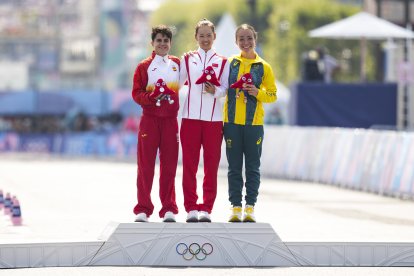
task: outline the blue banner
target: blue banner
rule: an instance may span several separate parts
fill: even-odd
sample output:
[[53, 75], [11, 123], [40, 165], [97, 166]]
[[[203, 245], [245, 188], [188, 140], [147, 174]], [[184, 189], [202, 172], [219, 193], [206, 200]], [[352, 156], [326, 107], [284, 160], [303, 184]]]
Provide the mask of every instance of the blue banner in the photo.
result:
[[60, 154], [74, 156], [111, 156], [123, 158], [135, 158], [137, 149], [137, 133], [126, 131], [124, 132], [98, 133], [94, 132], [59, 134], [27, 134], [5, 133], [0, 133], [0, 152], [24, 152], [41, 153]]
[[359, 128], [370, 128], [374, 126], [380, 126], [395, 127], [397, 120], [397, 84], [336, 84], [314, 83], [298, 83], [295, 90], [294, 104], [296, 124], [300, 126], [319, 126], [336, 127]]

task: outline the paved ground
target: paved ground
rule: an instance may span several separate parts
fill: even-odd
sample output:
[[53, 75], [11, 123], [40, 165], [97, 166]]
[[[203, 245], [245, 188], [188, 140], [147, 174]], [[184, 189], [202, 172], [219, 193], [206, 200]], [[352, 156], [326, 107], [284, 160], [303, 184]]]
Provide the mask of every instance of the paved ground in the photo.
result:
[[269, 269], [235, 268], [226, 269], [220, 268], [160, 268], [138, 267], [124, 267], [120, 268], [112, 267], [98, 267], [90, 268], [82, 267], [80, 268], [47, 268], [0, 270], [0, 276], [66, 276], [129, 276], [133, 275], [142, 276], [185, 276], [189, 275], [206, 276], [250, 276], [254, 275], [267, 276], [357, 276], [412, 276], [414, 272], [413, 268], [368, 268], [366, 267], [360, 268], [278, 268]]
[[[59, 241], [75, 241], [96, 240], [109, 221], [126, 222], [133, 221], [132, 207], [135, 203], [135, 178], [136, 168], [134, 163], [96, 160], [63, 159], [44, 156], [22, 156], [0, 155], [0, 189], [18, 196], [22, 205], [24, 225], [19, 227], [12, 226], [6, 216], [0, 214], [0, 243]], [[269, 179], [263, 179], [255, 214], [260, 222], [269, 222], [283, 241], [353, 241], [414, 242], [414, 202], [402, 200], [342, 189], [326, 185]], [[332, 275], [333, 273], [341, 275], [414, 275], [414, 269], [406, 268], [290, 268], [258, 269], [152, 268], [127, 267], [123, 268], [106, 267], [104, 268], [55, 268], [0, 270], [0, 275], [125, 275], [133, 273], [141, 275], [185, 275], [195, 272], [199, 275], [211, 274], [220, 275]], [[217, 201], [212, 216], [215, 222], [225, 222], [229, 213], [229, 204], [227, 200], [226, 173], [223, 169], [220, 173]], [[181, 166], [177, 175], [177, 200], [180, 210], [178, 221], [185, 221], [181, 185]], [[153, 197], [156, 210], [150, 220], [155, 222], [160, 221], [157, 214], [160, 207], [157, 185], [154, 185]]]

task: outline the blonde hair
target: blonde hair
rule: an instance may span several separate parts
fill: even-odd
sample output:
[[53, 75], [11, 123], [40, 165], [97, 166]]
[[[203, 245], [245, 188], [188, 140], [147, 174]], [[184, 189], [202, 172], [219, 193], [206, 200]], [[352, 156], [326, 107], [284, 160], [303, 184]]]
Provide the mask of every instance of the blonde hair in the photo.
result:
[[254, 27], [248, 24], [243, 24], [239, 26], [238, 26], [236, 30], [235, 35], [236, 41], [237, 39], [237, 35], [239, 31], [243, 29], [244, 30], [251, 30], [253, 34], [255, 40], [257, 41], [258, 34], [255, 30]]
[[203, 18], [203, 19], [199, 21], [196, 25], [195, 30], [195, 35], [199, 34], [198, 33], [199, 28], [203, 26], [207, 26], [211, 28], [213, 33], [215, 33], [215, 25], [209, 20], [205, 18]]

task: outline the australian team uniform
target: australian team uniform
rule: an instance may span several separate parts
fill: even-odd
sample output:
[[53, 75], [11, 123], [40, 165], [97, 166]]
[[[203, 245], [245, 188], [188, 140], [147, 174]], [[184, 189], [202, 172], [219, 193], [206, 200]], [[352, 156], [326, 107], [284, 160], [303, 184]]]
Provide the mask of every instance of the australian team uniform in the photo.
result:
[[[203, 211], [210, 213], [213, 207], [217, 191], [217, 173], [221, 155], [221, 145], [223, 136], [222, 101], [225, 95], [228, 84], [228, 78], [227, 59], [216, 54], [214, 50], [205, 51], [200, 48], [196, 51], [186, 53], [181, 60], [180, 75], [180, 84], [182, 85], [186, 82], [188, 85], [188, 93], [183, 105], [182, 121], [180, 131], [183, 161], [183, 183], [184, 205], [187, 212], [194, 210]], [[208, 66], [212, 66], [217, 78], [221, 85], [216, 87], [215, 95], [204, 92], [204, 84], [196, 84], [197, 79], [202, 75], [203, 71]], [[203, 203], [197, 204], [198, 199], [196, 174], [198, 169], [201, 147], [203, 148], [204, 164], [203, 197]]]
[[[156, 55], [154, 51], [151, 56], [139, 63], [134, 74], [132, 94], [133, 100], [142, 107], [143, 111], [139, 125], [137, 157], [138, 162], [137, 183], [137, 197], [138, 201], [133, 210], [135, 214], [144, 213], [149, 217], [153, 213], [154, 207], [151, 200], [151, 194], [157, 151], [159, 150], [160, 171], [159, 186], [159, 194], [162, 205], [162, 209], [159, 212], [159, 216], [163, 217], [166, 212], [170, 211], [177, 215], [178, 211], [175, 196], [175, 180], [178, 157], [179, 143], [177, 118], [179, 107], [179, 99], [178, 95], [179, 85], [179, 67], [180, 61], [177, 57], [171, 56], [163, 56]], [[162, 100], [160, 106], [156, 106], [156, 100], [150, 96], [158, 79], [163, 79], [171, 90], [177, 92], [171, 97], [175, 102], [171, 104], [166, 100]]]
[[226, 153], [229, 165], [228, 173], [229, 193], [229, 200], [233, 206], [242, 206], [242, 192], [244, 183], [242, 174], [243, 160], [243, 155], [245, 159], [246, 193], [245, 201], [247, 205], [255, 205], [257, 199], [260, 182], [260, 160], [264, 135], [263, 125], [264, 123], [264, 112], [263, 103], [270, 103], [276, 101], [276, 91], [275, 78], [272, 69], [269, 64], [256, 54], [256, 59], [247, 59], [237, 55], [229, 59], [229, 84], [235, 83], [244, 74], [250, 72], [255, 86], [259, 89], [257, 97], [251, 96], [247, 96], [247, 104], [244, 100], [244, 93], [240, 93], [238, 98], [235, 97], [239, 89], [229, 88], [224, 106], [224, 135], [226, 146]]

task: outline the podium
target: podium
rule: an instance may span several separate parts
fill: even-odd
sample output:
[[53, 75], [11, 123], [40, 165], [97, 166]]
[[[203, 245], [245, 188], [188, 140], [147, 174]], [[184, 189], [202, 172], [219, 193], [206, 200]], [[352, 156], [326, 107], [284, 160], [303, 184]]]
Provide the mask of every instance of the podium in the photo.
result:
[[269, 224], [261, 223], [166, 223], [128, 223], [119, 225], [91, 262], [92, 265], [107, 265], [105, 264], [156, 266], [202, 266], [239, 267], [262, 266], [297, 266], [298, 262], [281, 240]]
[[317, 266], [414, 266], [414, 243], [363, 243], [283, 242], [269, 224], [265, 223], [110, 223], [98, 240], [89, 242], [5, 244], [0, 245], [0, 268], [47, 267], [72, 266], [129, 266], [180, 267], [282, 267]]

